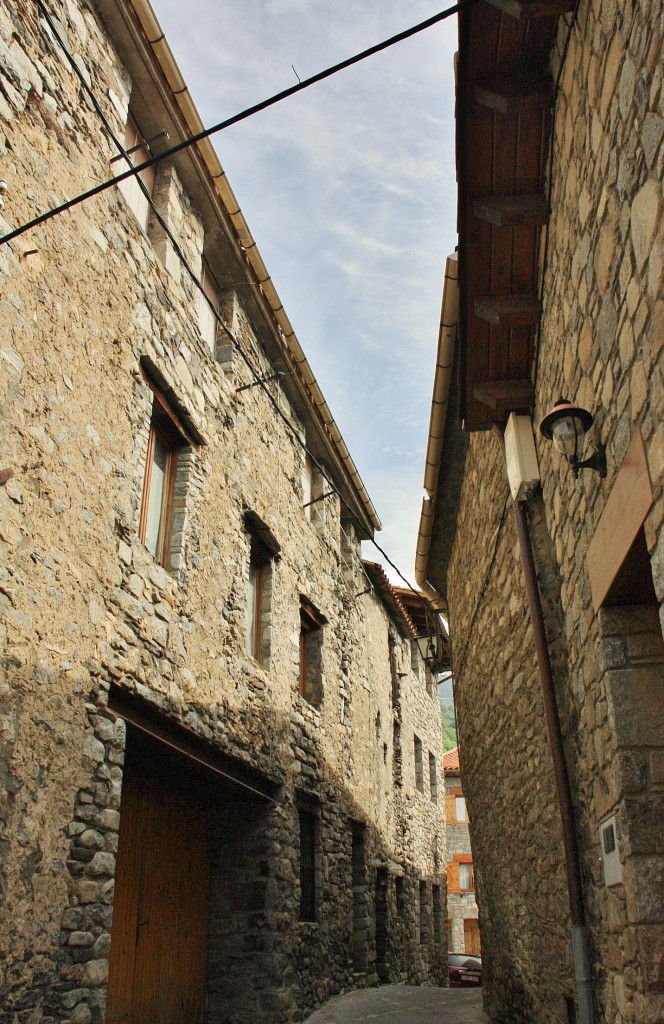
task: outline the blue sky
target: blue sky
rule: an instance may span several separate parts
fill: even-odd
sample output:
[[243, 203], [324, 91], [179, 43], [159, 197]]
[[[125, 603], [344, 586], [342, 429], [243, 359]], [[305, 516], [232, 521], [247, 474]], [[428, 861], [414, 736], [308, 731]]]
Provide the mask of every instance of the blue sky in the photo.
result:
[[[456, 19], [452, 18], [216, 136], [213, 142], [290, 319], [382, 521], [377, 540], [412, 583], [445, 259], [456, 246], [453, 99], [453, 57], [456, 47]], [[297, 82], [292, 68], [303, 79], [441, 11], [448, 1], [414, 0], [408, 5], [389, 0], [151, 0], [205, 125], [215, 123]], [[380, 561], [374, 548], [367, 545], [365, 556]]]

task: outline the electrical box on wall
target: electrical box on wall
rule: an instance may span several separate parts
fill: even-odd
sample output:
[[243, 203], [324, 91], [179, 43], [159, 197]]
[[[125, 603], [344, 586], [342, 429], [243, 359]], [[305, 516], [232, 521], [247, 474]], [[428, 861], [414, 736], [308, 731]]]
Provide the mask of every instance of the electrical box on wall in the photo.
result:
[[622, 883], [622, 868], [617, 837], [616, 815], [612, 815], [599, 824], [600, 851], [605, 885], [608, 887]]
[[526, 500], [540, 483], [540, 477], [531, 420], [530, 416], [511, 413], [504, 432], [506, 466], [511, 493], [514, 500], [519, 501]]

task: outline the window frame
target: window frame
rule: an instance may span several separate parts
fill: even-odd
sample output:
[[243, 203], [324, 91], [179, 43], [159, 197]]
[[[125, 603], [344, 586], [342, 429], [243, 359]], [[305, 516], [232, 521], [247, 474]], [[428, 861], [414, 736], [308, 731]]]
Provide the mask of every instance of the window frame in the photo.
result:
[[[462, 854], [455, 854], [454, 861], [457, 867], [457, 872], [459, 891], [462, 893], [475, 891], [475, 881], [472, 855]], [[462, 876], [462, 868], [467, 874], [467, 885], [462, 885], [461, 874]]]
[[319, 707], [322, 702], [322, 671], [317, 683], [321, 691], [319, 699], [312, 699], [315, 695], [311, 693], [308, 683], [308, 670], [311, 658], [310, 657], [309, 645], [315, 638], [322, 649], [323, 637], [323, 628], [326, 621], [305, 599], [301, 598], [300, 603], [299, 669], [298, 694], [313, 707]]
[[[164, 398], [151, 382], [146, 378], [153, 399], [145, 464], [138, 535], [141, 543], [145, 545], [158, 563], [170, 570], [170, 551], [173, 517], [173, 501], [179, 453], [187, 449], [196, 449], [198, 445]], [[167, 456], [160, 510], [158, 533], [154, 552], [147, 542], [148, 519], [150, 510], [150, 497], [155, 451], [157, 440], [167, 449]]]

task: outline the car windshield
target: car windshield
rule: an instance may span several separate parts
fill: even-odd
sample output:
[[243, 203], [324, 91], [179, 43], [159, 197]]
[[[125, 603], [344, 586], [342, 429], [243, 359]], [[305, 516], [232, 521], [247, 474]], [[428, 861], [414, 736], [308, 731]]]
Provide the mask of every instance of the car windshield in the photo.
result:
[[467, 955], [459, 954], [449, 954], [448, 961], [450, 967], [467, 969], [472, 970], [477, 970], [481, 968], [481, 962], [479, 958], [475, 957], [468, 957]]

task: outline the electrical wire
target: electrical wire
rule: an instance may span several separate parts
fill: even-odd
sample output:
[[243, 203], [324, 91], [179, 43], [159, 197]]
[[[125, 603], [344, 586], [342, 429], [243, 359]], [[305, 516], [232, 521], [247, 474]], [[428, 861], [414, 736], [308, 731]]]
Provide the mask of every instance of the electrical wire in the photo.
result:
[[266, 109], [362, 61], [443, 21], [462, 10], [474, 5], [479, 0], [462, 0], [436, 15], [318, 73], [249, 107], [237, 114], [182, 140], [160, 154], [155, 154], [141, 164], [133, 165], [127, 170], [101, 183], [89, 190], [42, 214], [23, 225], [0, 237], [0, 244], [9, 242], [31, 228], [35, 227], [118, 184], [132, 176], [136, 176], [146, 169]]
[[[254, 367], [250, 358], [224, 322], [215, 305], [207, 294], [202, 283], [195, 274], [169, 226], [158, 210], [148, 189], [139, 175], [140, 170], [164, 158], [166, 153], [144, 164], [133, 166], [128, 153], [116, 136], [95, 95], [62, 38], [43, 0], [35, 0], [36, 5], [45, 19], [57, 43], [65, 54], [70, 65], [92, 103], [96, 113], [121, 157], [132, 166], [132, 170], [121, 175], [105, 184], [104, 188], [135, 175], [138, 184], [160, 226], [168, 237], [179, 260], [192, 282], [208, 305], [219, 325], [245, 363], [256, 383], [264, 392], [281, 420], [286, 424], [295, 440], [308, 456], [323, 478], [333, 490], [354, 521], [359, 525], [358, 517], [301, 437], [299, 432], [285, 414], [264, 380], [260, 376], [260, 370]], [[370, 537], [370, 542], [413, 593], [419, 594], [375, 539]], [[189, 145], [205, 136], [200, 134], [186, 141]], [[408, 34], [423, 30], [421, 26], [400, 36], [407, 39]], [[0, 240], [8, 241], [17, 234], [14, 232]], [[303, 86], [319, 79], [315, 77], [303, 82]], [[181, 144], [170, 151], [186, 148]], [[431, 23], [441, 20], [441, 16], [437, 16]], [[466, 4], [476, 2], [476, 0], [466, 0]], [[294, 89], [286, 90], [289, 95]], [[60, 212], [56, 209], [51, 215]]]

